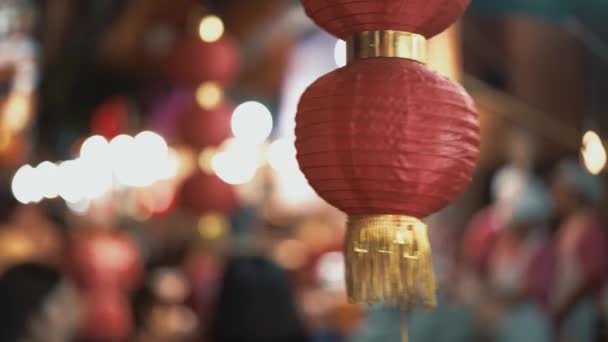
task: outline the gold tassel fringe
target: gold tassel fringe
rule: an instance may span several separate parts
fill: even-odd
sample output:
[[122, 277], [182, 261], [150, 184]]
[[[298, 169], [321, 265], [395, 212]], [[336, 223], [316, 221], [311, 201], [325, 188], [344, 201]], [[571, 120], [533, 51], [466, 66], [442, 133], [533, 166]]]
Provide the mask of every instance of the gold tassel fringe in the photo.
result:
[[347, 292], [351, 301], [361, 303], [368, 303], [387, 302], [391, 304], [398, 305], [404, 310], [417, 307], [420, 296], [426, 309], [436, 308], [436, 288], [431, 259], [431, 250], [427, 232], [427, 226], [421, 221], [413, 217], [396, 215], [362, 215], [349, 217], [347, 225], [347, 233], [345, 247]]

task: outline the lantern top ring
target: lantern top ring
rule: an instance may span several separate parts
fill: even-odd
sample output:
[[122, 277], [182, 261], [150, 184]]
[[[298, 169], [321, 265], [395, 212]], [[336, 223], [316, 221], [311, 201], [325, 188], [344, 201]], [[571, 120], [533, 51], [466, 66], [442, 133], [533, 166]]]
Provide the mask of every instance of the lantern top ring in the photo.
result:
[[347, 45], [348, 61], [351, 62], [356, 59], [364, 58], [385, 57], [401, 58], [413, 60], [424, 64], [427, 60], [427, 41], [425, 37], [414, 33], [390, 30], [381, 30], [377, 31], [368, 31], [357, 33], [347, 40]]

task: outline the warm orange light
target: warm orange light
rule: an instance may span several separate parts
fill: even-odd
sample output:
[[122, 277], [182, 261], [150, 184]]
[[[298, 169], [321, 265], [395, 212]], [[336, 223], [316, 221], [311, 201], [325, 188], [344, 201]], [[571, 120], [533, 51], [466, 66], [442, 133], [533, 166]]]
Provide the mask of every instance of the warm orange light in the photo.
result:
[[29, 94], [14, 93], [9, 95], [2, 114], [2, 127], [3, 127], [14, 132], [18, 132], [24, 129], [27, 125], [30, 119], [32, 110], [31, 105], [31, 98]]
[[429, 55], [428, 62], [429, 67], [437, 71], [441, 74], [453, 80], [459, 81], [462, 73], [460, 48], [460, 33], [458, 25], [454, 25], [450, 28], [429, 41], [429, 47], [428, 51]]
[[222, 102], [223, 98], [223, 91], [221, 87], [217, 83], [213, 82], [205, 82], [198, 87], [195, 94], [197, 102], [202, 108], [207, 110], [211, 110], [215, 108]]
[[600, 137], [596, 132], [588, 131], [583, 137], [581, 150], [581, 154], [585, 168], [593, 175], [598, 175], [605, 169], [607, 162], [607, 153]]
[[229, 224], [227, 220], [224, 216], [217, 214], [208, 214], [203, 216], [199, 219], [198, 226], [198, 230], [199, 234], [204, 240], [208, 240], [212, 241], [217, 240], [225, 236], [229, 228]]

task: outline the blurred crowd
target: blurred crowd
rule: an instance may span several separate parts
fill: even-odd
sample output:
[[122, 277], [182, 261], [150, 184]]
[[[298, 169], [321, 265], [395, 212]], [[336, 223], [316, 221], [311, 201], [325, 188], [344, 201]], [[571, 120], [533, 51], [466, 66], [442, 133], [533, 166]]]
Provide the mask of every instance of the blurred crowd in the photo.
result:
[[498, 172], [492, 186], [494, 202], [474, 216], [462, 241], [462, 266], [460, 275], [466, 283], [465, 290], [469, 292], [464, 302], [468, 304], [479, 322], [483, 323], [481, 331], [488, 339], [500, 341], [596, 341], [603, 340], [606, 312], [606, 277], [608, 268], [606, 228], [598, 207], [602, 186], [599, 177], [592, 176], [573, 159], [560, 162], [545, 180], [509, 165]]
[[[270, 254], [268, 241], [277, 238], [258, 230], [256, 242], [233, 241], [228, 248], [191, 242], [149, 257], [150, 243], [130, 231], [109, 230], [105, 228], [75, 229], [81, 223], [53, 201], [32, 205], [20, 205], [7, 193], [2, 193], [0, 238], [0, 341], [255, 341], [399, 341], [403, 322], [399, 309], [380, 306], [365, 307], [349, 304], [344, 293], [342, 258], [338, 239], [331, 239], [324, 250], [307, 254], [306, 260], [294, 260], [302, 247], [292, 239]], [[406, 313], [407, 329], [412, 342], [434, 341], [561, 341], [592, 342], [605, 340], [608, 312], [608, 237], [599, 203], [602, 185], [599, 178], [588, 173], [574, 160], [559, 162], [548, 175], [541, 177], [513, 165], [507, 165], [496, 172], [491, 185], [492, 203], [479, 211], [471, 220], [465, 232], [457, 233], [443, 227], [439, 220], [430, 220], [440, 289], [440, 307], [433, 312], [417, 311]]]

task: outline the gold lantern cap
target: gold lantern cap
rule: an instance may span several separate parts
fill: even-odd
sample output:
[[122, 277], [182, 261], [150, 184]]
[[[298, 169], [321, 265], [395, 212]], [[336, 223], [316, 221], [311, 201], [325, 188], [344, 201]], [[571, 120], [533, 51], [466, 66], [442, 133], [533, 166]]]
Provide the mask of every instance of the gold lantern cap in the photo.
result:
[[390, 30], [383, 30], [379, 31], [367, 31], [358, 33], [347, 39], [347, 54], [349, 62], [358, 59], [380, 57], [387, 57], [408, 59], [423, 63], [427, 63], [427, 40], [424, 36], [414, 33]]

